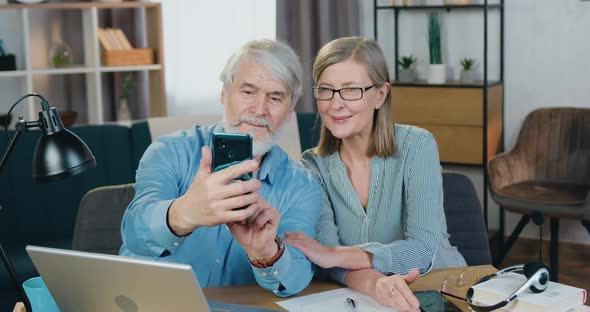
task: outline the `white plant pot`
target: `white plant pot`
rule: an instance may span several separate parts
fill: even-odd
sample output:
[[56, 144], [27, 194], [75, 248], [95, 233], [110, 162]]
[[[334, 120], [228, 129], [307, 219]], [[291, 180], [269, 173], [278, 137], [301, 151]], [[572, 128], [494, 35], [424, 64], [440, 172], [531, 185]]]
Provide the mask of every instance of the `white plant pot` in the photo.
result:
[[433, 84], [442, 84], [446, 82], [446, 65], [444, 64], [430, 64], [428, 70], [428, 75], [427, 82]]
[[399, 71], [399, 80], [403, 82], [415, 81], [416, 79], [416, 74], [414, 70], [415, 69], [409, 68], [411, 69], [403, 69]]
[[461, 70], [460, 75], [460, 81], [464, 83], [473, 83], [475, 80], [475, 74], [473, 70]]
[[117, 108], [117, 112], [116, 116], [118, 121], [124, 121], [131, 120], [131, 115], [128, 103], [128, 99], [126, 98], [120, 98], [119, 107]]

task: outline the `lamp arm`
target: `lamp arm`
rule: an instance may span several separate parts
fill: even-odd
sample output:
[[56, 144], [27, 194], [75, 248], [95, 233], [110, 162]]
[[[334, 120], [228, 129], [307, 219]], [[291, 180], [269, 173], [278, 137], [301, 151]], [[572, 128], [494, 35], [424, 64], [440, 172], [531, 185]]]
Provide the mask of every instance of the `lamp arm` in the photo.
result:
[[[37, 97], [41, 99], [41, 103], [42, 109], [43, 111], [47, 111], [51, 109], [50, 108], [47, 99], [41, 95], [36, 93], [32, 93], [23, 96], [16, 101], [10, 108], [7, 115], [7, 120], [11, 119], [10, 118], [10, 115], [12, 111], [20, 102], [29, 97]], [[8, 124], [7, 122], [4, 126], [4, 130], [5, 130], [7, 137], [8, 135]]]
[[7, 159], [14, 145], [15, 145], [20, 134], [30, 128], [39, 127], [39, 121], [28, 122], [23, 120], [24, 119], [20, 118], [15, 127], [16, 129], [15, 135], [9, 140], [9, 144], [4, 153], [0, 161], [0, 173], [1, 173]]
[[[27, 296], [18, 280], [14, 269], [10, 261], [3, 248], [0, 242], [0, 256], [6, 269], [14, 283], [17, 290], [25, 305], [27, 311], [32, 311], [30, 303]], [[0, 173], [13, 147], [16, 143], [22, 130], [17, 130], [15, 134], [11, 140], [10, 140], [9, 144], [0, 161]], [[19, 123], [26, 123], [22, 119]]]
[[[16, 129], [15, 135], [10, 139], [9, 137], [9, 143], [0, 161], [0, 174], [10, 153], [17, 141], [21, 132], [26, 131], [28, 128], [39, 127], [39, 121], [27, 122], [20, 117], [15, 127]], [[16, 273], [10, 261], [1, 244], [0, 245], [0, 257], [16, 287], [16, 288], [24, 303], [26, 311], [32, 311], [29, 299], [17, 278]], [[28, 97], [33, 96], [39, 97], [41, 100], [41, 105], [44, 110], [49, 110], [49, 106], [47, 101], [43, 96], [36, 94], [28, 94], [19, 99], [13, 104], [8, 113], [9, 116], [14, 107], [23, 100]], [[8, 137], [8, 124], [5, 124], [5, 130]]]
[[0, 161], [0, 174], [9, 155], [19, 136], [21, 132], [17, 130], [15, 134], [9, 142], [9, 144], [4, 153], [1, 160]]

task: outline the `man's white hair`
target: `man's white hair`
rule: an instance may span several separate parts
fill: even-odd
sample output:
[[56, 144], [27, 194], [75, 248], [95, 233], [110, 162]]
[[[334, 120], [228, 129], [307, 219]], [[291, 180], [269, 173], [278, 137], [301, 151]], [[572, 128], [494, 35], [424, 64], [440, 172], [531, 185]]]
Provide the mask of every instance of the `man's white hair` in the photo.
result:
[[234, 75], [243, 61], [248, 60], [253, 60], [270, 71], [274, 78], [281, 81], [291, 96], [292, 105], [295, 105], [302, 93], [302, 84], [303, 70], [299, 58], [292, 48], [285, 43], [273, 40], [264, 39], [250, 41], [245, 44], [229, 58], [220, 75], [220, 80], [222, 81], [224, 89], [228, 90], [232, 83]]

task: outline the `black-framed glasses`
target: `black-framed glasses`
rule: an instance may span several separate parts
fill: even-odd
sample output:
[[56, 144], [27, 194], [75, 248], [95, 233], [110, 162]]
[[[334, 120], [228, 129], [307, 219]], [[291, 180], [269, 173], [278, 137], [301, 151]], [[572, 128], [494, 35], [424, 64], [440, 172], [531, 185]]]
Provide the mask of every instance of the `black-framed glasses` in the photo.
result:
[[325, 87], [313, 87], [313, 94], [316, 99], [321, 100], [329, 100], [333, 99], [335, 93], [339, 93], [340, 97], [344, 100], [350, 101], [354, 100], [358, 100], [362, 98], [364, 94], [364, 92], [376, 86], [377, 85], [372, 85], [367, 87], [349, 87], [337, 89], [333, 89]]

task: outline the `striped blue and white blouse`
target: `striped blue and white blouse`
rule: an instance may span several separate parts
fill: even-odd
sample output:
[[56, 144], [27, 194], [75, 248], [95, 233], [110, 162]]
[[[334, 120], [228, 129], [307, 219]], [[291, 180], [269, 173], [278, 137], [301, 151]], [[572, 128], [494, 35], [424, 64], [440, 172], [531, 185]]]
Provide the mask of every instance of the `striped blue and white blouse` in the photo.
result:
[[[357, 194], [348, 177], [346, 168], [337, 152], [321, 157], [309, 150], [302, 155], [302, 163], [313, 172], [323, 188], [323, 203], [316, 229], [318, 242], [328, 246], [357, 246], [373, 254], [373, 268], [383, 273], [405, 274], [413, 268], [418, 268], [424, 273], [434, 268], [465, 266], [466, 262], [458, 250], [449, 243], [443, 204], [442, 178], [437, 146], [435, 139], [428, 131], [414, 126], [396, 124], [394, 129], [397, 152], [396, 156], [384, 158], [375, 156], [371, 159], [370, 189], [366, 211], [363, 207]], [[330, 271], [332, 277], [342, 282], [346, 274], [344, 269]]]

